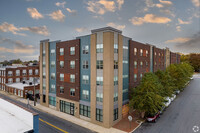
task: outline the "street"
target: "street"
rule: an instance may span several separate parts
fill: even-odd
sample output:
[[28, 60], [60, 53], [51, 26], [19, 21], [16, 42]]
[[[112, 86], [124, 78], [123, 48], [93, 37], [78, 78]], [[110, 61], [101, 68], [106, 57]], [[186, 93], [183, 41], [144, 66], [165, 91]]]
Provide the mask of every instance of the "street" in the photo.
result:
[[[40, 117], [39, 124], [39, 132], [42, 133], [81, 133], [94, 133], [94, 132], [88, 129], [84, 128], [80, 126], [65, 120], [52, 115], [47, 113], [42, 112], [31, 107], [30, 109], [34, 111], [35, 112], [39, 113], [39, 119]], [[4, 98], [5, 99], [7, 99], [22, 106], [27, 107], [27, 105], [11, 98], [7, 96], [0, 94], [0, 96]]]
[[200, 127], [200, 74], [196, 75], [194, 75], [194, 78], [184, 90], [184, 91], [180, 93], [177, 97], [166, 110], [160, 117], [156, 123], [148, 123], [146, 122], [141, 125], [134, 133], [192, 133], [197, 132], [195, 133], [200, 133], [200, 130], [198, 130]]

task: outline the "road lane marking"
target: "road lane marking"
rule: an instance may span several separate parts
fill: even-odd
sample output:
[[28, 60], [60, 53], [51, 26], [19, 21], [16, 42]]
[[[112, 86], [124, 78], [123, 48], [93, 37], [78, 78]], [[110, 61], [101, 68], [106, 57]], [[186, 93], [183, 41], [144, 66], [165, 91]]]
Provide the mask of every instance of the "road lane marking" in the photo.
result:
[[58, 128], [58, 127], [51, 124], [46, 121], [45, 121], [40, 118], [39, 119], [40, 121], [47, 124], [48, 125], [49, 125], [59, 130], [60, 131], [62, 131], [64, 133], [68, 133], [68, 132], [63, 130], [63, 129]]

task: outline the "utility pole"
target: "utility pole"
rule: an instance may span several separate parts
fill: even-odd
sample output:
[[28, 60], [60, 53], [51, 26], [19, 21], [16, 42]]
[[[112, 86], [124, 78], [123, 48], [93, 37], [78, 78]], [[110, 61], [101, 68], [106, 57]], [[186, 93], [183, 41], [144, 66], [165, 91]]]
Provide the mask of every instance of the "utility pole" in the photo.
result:
[[35, 77], [33, 78], [34, 80], [34, 106], [36, 106], [36, 101], [35, 88]]

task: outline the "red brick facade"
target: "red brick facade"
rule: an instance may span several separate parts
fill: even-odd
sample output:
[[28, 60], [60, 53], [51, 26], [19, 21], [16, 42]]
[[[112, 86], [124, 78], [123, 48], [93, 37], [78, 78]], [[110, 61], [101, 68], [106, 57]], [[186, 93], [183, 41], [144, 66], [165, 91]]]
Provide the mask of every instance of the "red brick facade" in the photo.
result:
[[[59, 97], [71, 100], [78, 101], [79, 101], [80, 79], [80, 40], [78, 39], [74, 40], [66, 41], [62, 42], [58, 42], [56, 45], [56, 61], [57, 67], [56, 65], [57, 71], [57, 77], [56, 82], [57, 90], [56, 95]], [[70, 74], [76, 75], [75, 76], [75, 82], [72, 83], [70, 80]], [[74, 69], [70, 68], [70, 61], [75, 61], [75, 67]], [[75, 54], [73, 55], [70, 54], [70, 49], [71, 47], [75, 47]], [[71, 96], [70, 94], [70, 90], [71, 88], [75, 89], [75, 96]], [[60, 48], [64, 48], [64, 55], [60, 55]], [[60, 81], [60, 74], [64, 74], [64, 81]], [[64, 61], [64, 66], [62, 69], [60, 66], [60, 61]], [[60, 93], [60, 86], [63, 87], [64, 87], [64, 93]]]
[[159, 70], [165, 70], [165, 50], [164, 49], [160, 49], [155, 47], [153, 47], [153, 72], [155, 72]]
[[[141, 76], [144, 76], [144, 72], [145, 73], [150, 71], [150, 45], [143, 44], [135, 41], [130, 40], [129, 45], [129, 77], [129, 88], [133, 88], [137, 86], [139, 84], [141, 80]], [[134, 62], [137, 62], [137, 66], [135, 66]], [[134, 75], [137, 75], [137, 77], [135, 80]], [[137, 51], [137, 52], [135, 51], [136, 49]]]
[[[176, 64], [177, 62], [177, 54], [172, 52], [170, 52], [170, 64]], [[179, 61], [178, 60], [178, 62], [179, 62]]]

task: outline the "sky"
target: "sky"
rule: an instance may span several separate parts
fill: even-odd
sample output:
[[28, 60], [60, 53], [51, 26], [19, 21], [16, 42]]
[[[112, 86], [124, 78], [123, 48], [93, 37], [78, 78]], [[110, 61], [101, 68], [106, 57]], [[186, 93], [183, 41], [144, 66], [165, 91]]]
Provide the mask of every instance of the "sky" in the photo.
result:
[[59, 40], [63, 41], [75, 39], [77, 36], [81, 36], [91, 34], [91, 30], [104, 27], [109, 26], [122, 30], [122, 34], [131, 38], [136, 41], [151, 44], [161, 48], [169, 47], [172, 52], [180, 52], [185, 54], [192, 53], [200, 53], [200, 4], [199, 0], [0, 0], [0, 61], [20, 58], [24, 61], [31, 60], [38, 60], [40, 40], [49, 39], [52, 41]]

